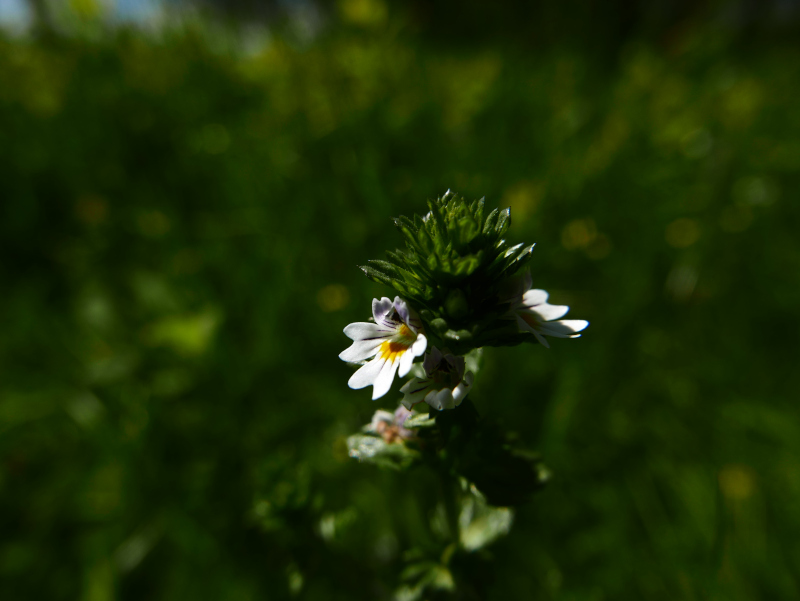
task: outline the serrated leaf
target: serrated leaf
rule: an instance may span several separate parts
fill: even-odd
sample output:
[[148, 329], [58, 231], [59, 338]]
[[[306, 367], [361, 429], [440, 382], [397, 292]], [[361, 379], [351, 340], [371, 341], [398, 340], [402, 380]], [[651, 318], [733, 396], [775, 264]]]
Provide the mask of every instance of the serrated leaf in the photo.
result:
[[[394, 265], [399, 269], [403, 270], [408, 271], [409, 262], [408, 257], [411, 254], [402, 251], [398, 249], [399, 250], [393, 251], [387, 251], [388, 262]], [[419, 280], [420, 278], [414, 273], [414, 279]]]
[[401, 269], [399, 265], [392, 261], [381, 260], [373, 259], [368, 260], [368, 264], [376, 270], [393, 277], [398, 277]]
[[496, 227], [497, 220], [499, 215], [499, 210], [495, 208], [490, 213], [487, 217], [483, 229], [483, 233], [488, 235], [489, 234], [494, 234]]
[[430, 253], [433, 247], [433, 239], [428, 231], [426, 227], [422, 227], [417, 234], [417, 241], [422, 250], [421, 254], [426, 255]]
[[429, 202], [428, 205], [430, 209], [430, 216], [426, 224], [431, 224], [436, 236], [440, 239], [446, 239], [447, 235], [445, 218], [441, 211], [439, 204], [436, 202]]
[[499, 213], [495, 230], [498, 236], [502, 236], [510, 225], [510, 208], [506, 208]]
[[530, 260], [535, 243], [526, 246], [515, 255], [507, 259], [505, 269], [504, 267], [503, 272], [513, 273], [521, 269], [528, 260]]
[[398, 217], [393, 219], [395, 226], [402, 231], [404, 228], [407, 229], [415, 235], [419, 228], [412, 220], [405, 216], [402, 215]]
[[475, 271], [481, 264], [477, 256], [467, 256], [455, 261], [455, 269], [454, 271], [455, 275], [464, 276], [469, 275]]
[[404, 236], [407, 248], [411, 251], [417, 252], [423, 254], [427, 253], [427, 249], [423, 248], [420, 244], [419, 239], [419, 232], [413, 233], [408, 229], [402, 226], [401, 230]]
[[381, 283], [387, 285], [392, 286], [392, 278], [378, 270], [368, 265], [363, 266], [358, 266], [365, 274], [368, 278], [378, 283]]
[[478, 223], [471, 217], [465, 217], [458, 221], [458, 236], [457, 240], [460, 245], [465, 246], [472, 242], [475, 237], [481, 232]]
[[518, 250], [524, 246], [524, 242], [516, 245], [505, 250], [503, 254], [504, 258], [506, 258], [517, 252]]
[[478, 224], [482, 223], [485, 204], [485, 197], [483, 197], [477, 201], [477, 207], [473, 214], [474, 217]]

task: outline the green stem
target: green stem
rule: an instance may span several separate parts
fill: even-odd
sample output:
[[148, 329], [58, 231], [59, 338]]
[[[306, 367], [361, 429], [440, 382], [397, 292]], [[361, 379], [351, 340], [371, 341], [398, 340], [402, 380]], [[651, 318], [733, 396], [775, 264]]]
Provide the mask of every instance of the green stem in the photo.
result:
[[442, 491], [442, 499], [450, 537], [457, 546], [459, 540], [459, 484], [457, 480], [446, 466], [442, 466], [439, 470], [440, 484]]

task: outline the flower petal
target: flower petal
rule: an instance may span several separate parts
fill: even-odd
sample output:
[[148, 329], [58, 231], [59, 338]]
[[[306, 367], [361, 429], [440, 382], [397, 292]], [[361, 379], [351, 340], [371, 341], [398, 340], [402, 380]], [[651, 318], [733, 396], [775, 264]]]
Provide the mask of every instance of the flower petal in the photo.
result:
[[451, 408], [455, 407], [452, 392], [446, 388], [438, 391], [432, 391], [426, 396], [425, 401], [428, 404], [433, 408], [441, 411], [447, 408]]
[[415, 341], [407, 352], [409, 352], [415, 357], [423, 355], [427, 347], [427, 339], [424, 334], [418, 334], [418, 335]]
[[424, 400], [428, 405], [434, 409], [441, 411], [443, 408], [437, 397], [437, 391], [430, 391], [426, 396]]
[[368, 322], [356, 322], [348, 325], [343, 330], [345, 335], [352, 340], [369, 340], [381, 338], [386, 338], [390, 336], [394, 333], [394, 329]]
[[561, 318], [569, 311], [569, 307], [567, 306], [552, 305], [547, 303], [543, 303], [531, 308], [530, 310], [535, 312], [540, 316], [543, 321], [548, 321]]
[[440, 391], [438, 397], [442, 405], [446, 409], [452, 409], [455, 407], [455, 403], [453, 395], [451, 389], [445, 389]]
[[526, 331], [532, 333], [536, 337], [537, 341], [541, 344], [546, 348], [550, 348], [549, 344], [539, 331], [524, 320], [517, 313], [516, 317], [518, 325], [521, 331]]
[[394, 307], [398, 315], [406, 325], [416, 332], [422, 328], [421, 320], [417, 314], [401, 297], [397, 296], [394, 301]]
[[400, 392], [403, 392], [405, 394], [415, 394], [420, 391], [428, 387], [428, 380], [415, 377], [411, 377], [400, 389]]
[[544, 290], [536, 289], [526, 290], [522, 297], [523, 303], [526, 307], [531, 307], [545, 303], [547, 301], [549, 294]]
[[373, 299], [372, 306], [373, 317], [376, 324], [389, 327], [393, 327], [393, 322], [389, 318], [391, 315], [394, 308], [392, 300], [387, 297], [384, 297], [379, 300], [377, 299]]
[[425, 356], [423, 362], [423, 368], [426, 374], [428, 375], [432, 374], [439, 364], [442, 359], [442, 355], [438, 348], [434, 346]]
[[428, 392], [428, 388], [427, 385], [416, 386], [416, 384], [413, 389], [407, 390], [402, 390], [417, 379], [414, 379], [405, 385], [401, 391], [405, 392], [405, 395], [401, 402], [406, 407], [410, 409], [414, 405], [420, 402], [424, 401], [425, 397]]
[[381, 339], [376, 340], [357, 340], [353, 342], [351, 346], [346, 349], [339, 354], [339, 358], [344, 361], [351, 362], [359, 362], [369, 359], [377, 353], [378, 349], [382, 343]]
[[412, 366], [415, 357], [412, 352], [407, 351], [402, 354], [399, 360], [399, 368], [398, 375], [401, 377], [405, 377], [409, 372]]
[[447, 354], [444, 359], [449, 366], [451, 371], [457, 374], [459, 378], [462, 378], [464, 373], [465, 367], [465, 361], [464, 357], [459, 356], [455, 356], [451, 354]]
[[561, 338], [565, 338], [580, 337], [578, 333], [588, 326], [590, 322], [583, 320], [562, 320], [560, 321], [548, 322], [542, 325], [541, 330], [542, 334], [549, 336]]
[[456, 406], [460, 405], [461, 401], [465, 398], [471, 389], [474, 379], [472, 372], [467, 372], [464, 377], [459, 383], [453, 391], [452, 395]]
[[393, 305], [398, 314], [404, 323], [408, 324], [410, 318], [409, 309], [407, 303], [400, 297], [396, 295]]
[[386, 360], [377, 357], [360, 368], [349, 378], [348, 386], [353, 389], [360, 389], [373, 384], [378, 376]]
[[399, 361], [385, 361], [380, 371], [374, 381], [372, 399], [375, 400], [385, 395], [390, 389], [398, 367]]

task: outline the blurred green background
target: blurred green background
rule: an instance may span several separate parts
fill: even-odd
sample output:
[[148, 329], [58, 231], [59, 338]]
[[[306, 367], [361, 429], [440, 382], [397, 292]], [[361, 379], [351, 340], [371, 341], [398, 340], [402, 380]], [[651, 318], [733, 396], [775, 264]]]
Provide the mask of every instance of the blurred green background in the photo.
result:
[[544, 3], [532, 11], [507, 2], [485, 17], [474, 3], [422, 11], [423, 3], [347, 0], [334, 5], [282, 4], [284, 11], [265, 16], [182, 10], [148, 23], [114, 21], [107, 2], [31, 3], [51, 14], [0, 33], [0, 598], [5, 600], [272, 599], [389, 599], [409, 558], [430, 556], [439, 546], [429, 527], [434, 500], [424, 472], [386, 473], [348, 458], [344, 438], [401, 397], [395, 391], [377, 402], [345, 385], [351, 371], [336, 355], [349, 344], [341, 328], [369, 316], [370, 300], [390, 292], [364, 278], [356, 266], [400, 244], [389, 217], [417, 212], [447, 189], [512, 210], [511, 242], [534, 241], [533, 282], [592, 324], [581, 339], [541, 347], [490, 349], [471, 397], [480, 412], [515, 430], [522, 445], [541, 451], [555, 477], [535, 502], [518, 510], [512, 533], [475, 557], [467, 599], [800, 599], [800, 421], [797, 408], [800, 307], [800, 56], [797, 2], [764, 3], [778, 12], [754, 12], [752, 3], [701, 2], [698, 10], [636, 12], [634, 1], [579, 11], [580, 3]]

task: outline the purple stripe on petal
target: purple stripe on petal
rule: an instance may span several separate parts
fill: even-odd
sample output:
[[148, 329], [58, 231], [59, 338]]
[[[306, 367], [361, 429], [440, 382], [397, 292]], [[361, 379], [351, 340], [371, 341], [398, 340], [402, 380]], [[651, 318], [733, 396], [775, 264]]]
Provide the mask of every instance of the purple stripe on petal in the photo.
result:
[[372, 306], [373, 317], [376, 323], [385, 327], [392, 328], [394, 329], [395, 324], [391, 317], [394, 307], [392, 301], [388, 297], [384, 297], [379, 300], [377, 299], [373, 299]]
[[401, 387], [400, 391], [408, 395], [413, 395], [427, 389], [429, 385], [429, 381], [425, 380], [421, 380], [415, 377], [414, 377]]
[[394, 300], [394, 307], [400, 317], [404, 323], [408, 324], [410, 317], [409, 309], [406, 302], [397, 295]]
[[401, 298], [397, 296], [394, 301], [394, 306], [397, 313], [404, 323], [417, 333], [422, 327], [422, 323], [417, 313]]

